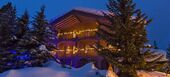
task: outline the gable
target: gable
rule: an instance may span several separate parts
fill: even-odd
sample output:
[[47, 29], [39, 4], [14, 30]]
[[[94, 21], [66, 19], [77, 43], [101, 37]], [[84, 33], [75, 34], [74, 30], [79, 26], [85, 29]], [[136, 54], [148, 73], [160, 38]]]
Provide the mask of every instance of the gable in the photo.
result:
[[104, 14], [102, 14], [107, 12], [103, 12], [99, 10], [95, 10], [85, 9], [75, 8], [77, 9], [74, 9], [62, 16], [55, 20], [51, 23], [50, 24], [55, 28], [58, 30], [59, 29], [63, 29], [72, 27], [76, 25], [80, 25], [83, 24], [85, 25], [91, 23], [95, 23], [99, 21], [105, 21], [104, 16]]

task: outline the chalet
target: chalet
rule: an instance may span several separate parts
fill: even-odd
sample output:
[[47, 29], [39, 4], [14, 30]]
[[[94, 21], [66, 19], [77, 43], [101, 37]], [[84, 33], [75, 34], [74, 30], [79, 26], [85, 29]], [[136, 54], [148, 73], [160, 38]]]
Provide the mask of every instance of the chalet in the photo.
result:
[[57, 42], [56, 44], [57, 48], [52, 52], [55, 57], [61, 61], [61, 63], [65, 64], [70, 65], [77, 68], [80, 67], [89, 62], [94, 62], [94, 63], [96, 67], [101, 69], [105, 69], [108, 67], [108, 63], [101, 56], [97, 55], [97, 53], [93, 47], [91, 47], [97, 43], [95, 42], [100, 42], [107, 47], [109, 46], [106, 44], [101, 40], [97, 37], [96, 32], [99, 25], [99, 22], [106, 23], [108, 23], [104, 16], [104, 14], [109, 14], [109, 12], [100, 10], [97, 10], [85, 8], [76, 8], [74, 9], [60, 17], [51, 22], [50, 25], [56, 30]]

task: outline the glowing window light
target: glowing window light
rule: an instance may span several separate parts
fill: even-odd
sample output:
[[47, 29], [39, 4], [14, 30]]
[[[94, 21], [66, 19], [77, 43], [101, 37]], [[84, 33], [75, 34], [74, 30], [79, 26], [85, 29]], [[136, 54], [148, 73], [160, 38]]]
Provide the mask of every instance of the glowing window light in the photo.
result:
[[[70, 54], [72, 51], [72, 54], [76, 54], [78, 51], [82, 51], [80, 52], [84, 51], [87, 55], [88, 51], [95, 51], [97, 49], [95, 48], [91, 47], [79, 48], [75, 47], [77, 46], [73, 46], [73, 48], [69, 48], [71, 47], [69, 45], [65, 51], [64, 49], [58, 50], [54, 50], [52, 54], [54, 54], [55, 56], [56, 52], [66, 52], [66, 54]], [[117, 49], [112, 46], [106, 46], [106, 47], [98, 49], [100, 51], [106, 49], [108, 49], [112, 51], [121, 51], [121, 49]]]
[[59, 37], [65, 35], [73, 35], [73, 38], [77, 37], [76, 36], [81, 34], [85, 32], [94, 32], [98, 30], [99, 29], [88, 29], [86, 30], [82, 30], [78, 31], [68, 32], [60, 33], [60, 32], [56, 35]]
[[78, 48], [74, 46], [73, 49], [73, 54], [76, 54], [77, 53], [79, 49]]
[[70, 54], [72, 50], [71, 51], [70, 46], [68, 46], [66, 50], [66, 54]]

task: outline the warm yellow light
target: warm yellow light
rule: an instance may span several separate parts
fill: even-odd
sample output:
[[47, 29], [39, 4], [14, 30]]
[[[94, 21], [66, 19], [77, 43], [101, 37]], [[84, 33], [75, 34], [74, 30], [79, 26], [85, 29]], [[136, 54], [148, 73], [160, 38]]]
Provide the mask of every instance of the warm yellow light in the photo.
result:
[[77, 37], [76, 36], [81, 34], [85, 32], [94, 32], [98, 30], [99, 29], [87, 29], [85, 30], [76, 31], [68, 32], [60, 33], [60, 32], [56, 35], [59, 37], [63, 35], [73, 35], [73, 38]]
[[[78, 48], [75, 46], [74, 45], [72, 49], [69, 45], [66, 49], [54, 50], [50, 53], [54, 55], [57, 53], [55, 52], [66, 52], [66, 54], [71, 54], [71, 51], [74, 55], [75, 54], [80, 51], [86, 53], [88, 53], [90, 51], [95, 51], [95, 48], [86, 46], [85, 48]], [[98, 49], [98, 51], [105, 50], [103, 49], [108, 49], [112, 51], [117, 51], [115, 50], [120, 51], [121, 51], [121, 49], [117, 49], [110, 45], [108, 46], [107, 46], [103, 48]]]
[[70, 46], [68, 46], [66, 50], [66, 54], [70, 54], [72, 50], [71, 51]]

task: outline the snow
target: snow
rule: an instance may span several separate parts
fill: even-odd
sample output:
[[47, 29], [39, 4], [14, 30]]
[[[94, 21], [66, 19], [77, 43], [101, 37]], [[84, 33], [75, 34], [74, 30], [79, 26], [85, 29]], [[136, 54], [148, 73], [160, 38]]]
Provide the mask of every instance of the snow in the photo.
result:
[[[109, 67], [108, 72], [105, 70], [97, 70], [92, 63], [87, 64], [81, 68], [74, 68], [70, 69], [61, 67], [62, 66], [53, 61], [51, 61], [49, 62], [44, 65], [46, 67], [33, 67], [21, 69], [15, 70], [10, 70], [0, 74], [0, 77], [103, 77], [101, 76], [106, 77], [104, 76], [111, 77], [119, 77], [117, 76], [116, 76], [114, 72], [111, 71], [114, 69], [110, 68]], [[170, 77], [170, 76], [168, 76], [164, 73], [160, 72], [152, 72], [138, 71], [138, 73], [139, 77], [166, 77]]]
[[73, 9], [74, 10], [76, 10], [89, 13], [101, 16], [105, 16], [104, 15], [103, 13], [108, 14], [112, 14], [108, 11], [104, 10], [99, 10], [88, 8], [81, 7], [78, 7]]
[[48, 50], [45, 45], [40, 45], [39, 48], [40, 51], [48, 51]]
[[90, 68], [92, 67], [92, 63], [86, 64], [84, 67], [80, 68], [76, 69], [78, 68], [74, 68], [70, 69], [61, 67], [61, 65], [60, 65], [55, 62], [52, 61], [46, 64], [48, 66], [44, 67], [33, 67], [21, 69], [15, 70], [6, 71], [6, 72], [0, 74], [0, 77], [81, 77], [79, 76], [84, 77], [99, 77], [96, 74], [96, 72], [98, 72], [103, 75], [107, 74], [106, 73], [106, 71], [102, 70], [104, 71], [99, 71], [95, 69]]
[[167, 61], [168, 59], [166, 57], [166, 51], [165, 50], [157, 49], [151, 49], [151, 51], [154, 51], [159, 54], [164, 55], [162, 59], [162, 60]]

